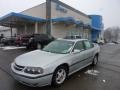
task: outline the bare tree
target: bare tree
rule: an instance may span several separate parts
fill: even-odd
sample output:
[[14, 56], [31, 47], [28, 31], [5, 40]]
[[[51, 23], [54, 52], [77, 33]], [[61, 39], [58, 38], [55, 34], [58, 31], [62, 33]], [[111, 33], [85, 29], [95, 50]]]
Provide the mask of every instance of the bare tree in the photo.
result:
[[113, 33], [113, 41], [118, 41], [119, 40], [120, 28], [118, 27], [113, 27], [112, 31]]
[[119, 41], [120, 35], [120, 27], [111, 27], [107, 28], [104, 32], [104, 36], [103, 34], [105, 42], [114, 42], [112, 41], [116, 42]]
[[105, 42], [110, 42], [111, 38], [112, 38], [111, 34], [111, 30], [112, 29], [108, 28], [104, 31], [104, 34], [103, 34]]

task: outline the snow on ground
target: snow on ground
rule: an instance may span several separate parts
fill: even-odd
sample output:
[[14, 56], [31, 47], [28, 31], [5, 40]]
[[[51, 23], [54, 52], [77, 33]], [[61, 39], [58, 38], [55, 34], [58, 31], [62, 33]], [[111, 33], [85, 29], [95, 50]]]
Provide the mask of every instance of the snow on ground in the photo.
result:
[[100, 72], [96, 70], [92, 70], [94, 69], [90, 70], [89, 70], [84, 73], [87, 74], [97, 76]]
[[3, 46], [5, 47], [0, 47], [1, 48], [4, 50], [8, 50], [21, 49], [26, 47], [22, 47], [12, 46]]
[[106, 43], [109, 45], [117, 45], [114, 43]]

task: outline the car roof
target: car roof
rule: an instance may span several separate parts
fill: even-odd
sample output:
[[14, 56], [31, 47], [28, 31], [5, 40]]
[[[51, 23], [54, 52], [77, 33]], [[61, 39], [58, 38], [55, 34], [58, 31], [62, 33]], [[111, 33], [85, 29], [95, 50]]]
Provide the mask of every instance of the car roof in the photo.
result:
[[69, 41], [75, 42], [87, 40], [89, 39], [64, 39], [60, 38], [56, 40], [58, 40]]

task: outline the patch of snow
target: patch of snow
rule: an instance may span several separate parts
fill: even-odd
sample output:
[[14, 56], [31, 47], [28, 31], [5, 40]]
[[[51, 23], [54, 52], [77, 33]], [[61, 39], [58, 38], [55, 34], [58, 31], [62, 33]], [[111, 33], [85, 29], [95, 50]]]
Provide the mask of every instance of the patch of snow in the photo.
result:
[[10, 46], [6, 46], [4, 47], [0, 47], [4, 50], [8, 50], [21, 49], [26, 47], [22, 47]]
[[110, 45], [115, 45], [115, 43], [106, 43]]
[[104, 84], [106, 81], [107, 80], [103, 80]]
[[96, 70], [89, 70], [85, 72], [85, 74], [89, 74], [92, 75], [97, 76], [100, 72]]

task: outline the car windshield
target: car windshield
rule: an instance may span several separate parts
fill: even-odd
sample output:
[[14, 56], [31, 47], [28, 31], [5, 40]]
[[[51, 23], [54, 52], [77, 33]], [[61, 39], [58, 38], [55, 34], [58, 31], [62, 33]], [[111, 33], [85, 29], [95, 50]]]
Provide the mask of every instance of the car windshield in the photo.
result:
[[69, 53], [72, 48], [74, 44], [74, 42], [70, 41], [57, 40], [52, 42], [44, 48], [43, 51], [45, 51], [53, 53], [65, 54]]

